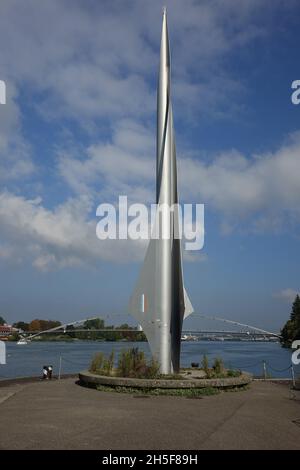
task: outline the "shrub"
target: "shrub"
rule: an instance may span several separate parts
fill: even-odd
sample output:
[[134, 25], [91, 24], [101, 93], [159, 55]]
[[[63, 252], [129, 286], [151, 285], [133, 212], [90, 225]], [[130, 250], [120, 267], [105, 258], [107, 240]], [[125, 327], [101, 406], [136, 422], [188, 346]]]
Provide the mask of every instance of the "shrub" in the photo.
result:
[[97, 353], [96, 353], [93, 358], [90, 366], [89, 371], [93, 373], [98, 373], [102, 370], [104, 359], [104, 354], [101, 352]]
[[147, 370], [147, 378], [152, 379], [152, 378], [156, 378], [159, 374], [160, 365], [159, 364], [155, 359], [152, 359], [149, 364]]
[[95, 354], [92, 360], [89, 370], [90, 372], [95, 373], [101, 375], [105, 375], [109, 376], [112, 375], [114, 363], [114, 351], [112, 351], [110, 355], [107, 357], [101, 352]]
[[118, 365], [117, 374], [122, 377], [141, 378], [154, 378], [158, 376], [159, 370], [159, 365], [156, 361], [152, 359], [149, 363], [147, 363], [144, 352], [137, 349], [139, 348], [133, 348], [128, 350], [122, 351], [119, 357]]
[[201, 364], [202, 362], [202, 368], [206, 374], [207, 378], [208, 377], [210, 376], [210, 372], [208, 359], [206, 355], [204, 353], [203, 358]]
[[239, 377], [241, 375], [241, 371], [237, 370], [234, 370], [231, 369], [227, 370], [227, 377]]
[[137, 361], [135, 348], [134, 348], [130, 350], [126, 350], [122, 351], [119, 357], [117, 373], [118, 375], [126, 377], [130, 377], [134, 376], [132, 372], [135, 372], [135, 365]]
[[214, 372], [216, 376], [224, 374], [224, 366], [223, 362], [221, 358], [217, 358], [214, 360], [213, 369]]
[[102, 371], [103, 375], [108, 375], [109, 377], [112, 373], [114, 364], [114, 351], [112, 351], [108, 358], [105, 358], [103, 362], [103, 366]]

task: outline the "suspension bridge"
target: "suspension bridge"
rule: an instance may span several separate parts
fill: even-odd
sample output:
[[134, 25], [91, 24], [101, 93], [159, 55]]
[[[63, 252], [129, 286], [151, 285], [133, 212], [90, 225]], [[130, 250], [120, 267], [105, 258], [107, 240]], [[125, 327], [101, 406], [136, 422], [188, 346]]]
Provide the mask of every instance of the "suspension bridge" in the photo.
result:
[[[198, 317], [204, 320], [210, 320], [227, 324], [240, 328], [240, 330], [207, 330], [190, 328], [190, 329], [183, 328], [182, 333], [183, 335], [190, 334], [188, 335], [204, 336], [211, 335], [218, 336], [248, 336], [255, 337], [280, 338], [280, 334], [276, 332], [272, 332], [252, 325], [246, 324], [233, 320], [223, 318], [216, 316], [210, 316], [198, 313], [194, 313], [190, 316]], [[142, 330], [137, 327], [127, 328], [116, 327], [98, 328], [83, 328], [77, 327], [90, 320], [103, 319], [101, 320], [114, 317], [124, 316], [124, 314], [112, 314], [110, 315], [104, 315], [97, 317], [90, 317], [82, 320], [78, 320], [60, 325], [56, 327], [41, 331], [27, 332], [22, 333], [22, 337], [28, 341], [43, 334], [58, 333], [96, 332], [102, 332], [109, 333], [107, 332], [134, 333], [141, 333]]]

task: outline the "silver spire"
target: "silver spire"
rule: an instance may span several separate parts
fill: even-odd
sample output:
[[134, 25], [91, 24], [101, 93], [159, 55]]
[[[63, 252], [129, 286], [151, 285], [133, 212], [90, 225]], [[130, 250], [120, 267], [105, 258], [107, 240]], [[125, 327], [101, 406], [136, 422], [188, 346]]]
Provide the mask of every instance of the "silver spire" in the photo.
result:
[[[179, 233], [177, 179], [176, 156], [175, 140], [170, 92], [170, 54], [166, 8], [163, 8], [163, 14], [157, 98], [157, 140], [156, 201], [158, 207], [154, 230], [158, 228], [159, 237], [150, 240], [143, 266], [135, 289], [130, 301], [129, 310], [135, 317], [142, 327], [147, 337], [153, 357], [160, 363], [161, 373], [166, 374], [179, 371], [180, 365], [180, 349], [182, 325], [183, 319], [194, 311], [185, 291], [183, 281], [181, 247], [180, 239], [175, 237], [175, 233]], [[167, 225], [170, 235], [167, 239], [162, 236], [161, 228]], [[175, 207], [174, 211], [159, 213], [159, 209], [166, 205], [170, 208]]]

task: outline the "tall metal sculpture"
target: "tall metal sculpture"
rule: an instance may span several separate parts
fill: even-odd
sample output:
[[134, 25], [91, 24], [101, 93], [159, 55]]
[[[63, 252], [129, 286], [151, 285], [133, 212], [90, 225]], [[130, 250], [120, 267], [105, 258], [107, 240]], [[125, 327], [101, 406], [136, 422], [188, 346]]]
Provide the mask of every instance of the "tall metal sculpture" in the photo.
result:
[[[181, 241], [179, 237], [179, 217], [175, 139], [170, 94], [170, 57], [166, 10], [164, 8], [163, 13], [159, 74], [157, 96], [157, 147], [156, 196], [157, 210], [154, 228], [157, 238], [151, 237], [142, 269], [135, 289], [130, 301], [129, 309], [142, 327], [147, 337], [153, 357], [160, 363], [161, 373], [166, 374], [179, 371], [180, 363], [180, 351], [182, 324], [184, 318], [194, 311], [185, 290], [183, 281], [181, 247]], [[173, 208], [173, 210], [164, 210], [167, 208]], [[169, 233], [168, 238], [164, 234]]]

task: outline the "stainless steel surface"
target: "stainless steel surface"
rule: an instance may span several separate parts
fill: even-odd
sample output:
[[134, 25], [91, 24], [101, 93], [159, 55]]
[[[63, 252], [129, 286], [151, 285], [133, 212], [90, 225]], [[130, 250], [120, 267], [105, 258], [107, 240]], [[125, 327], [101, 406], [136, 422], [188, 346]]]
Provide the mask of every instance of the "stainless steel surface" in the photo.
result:
[[[163, 14], [157, 101], [157, 148], [156, 201], [158, 208], [154, 228], [154, 232], [158, 234], [158, 238], [151, 238], [137, 285], [130, 301], [130, 311], [142, 327], [148, 339], [153, 356], [159, 361], [162, 373], [166, 374], [179, 371], [180, 362], [180, 344], [183, 318], [194, 311], [184, 289], [182, 269], [181, 242], [176, 236], [179, 232], [176, 155], [175, 140], [170, 92], [170, 53], [166, 13], [164, 9]], [[169, 233], [169, 237], [164, 236]]]

